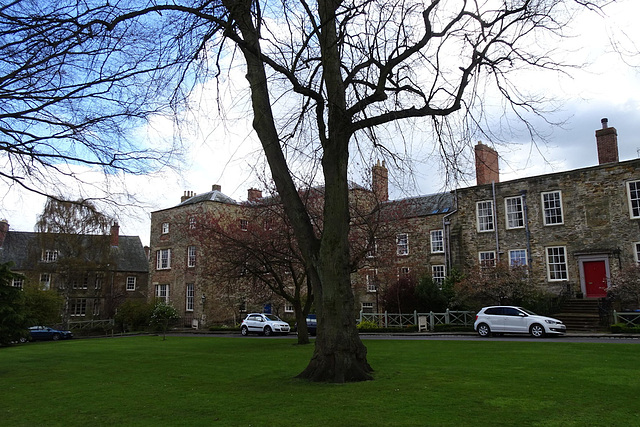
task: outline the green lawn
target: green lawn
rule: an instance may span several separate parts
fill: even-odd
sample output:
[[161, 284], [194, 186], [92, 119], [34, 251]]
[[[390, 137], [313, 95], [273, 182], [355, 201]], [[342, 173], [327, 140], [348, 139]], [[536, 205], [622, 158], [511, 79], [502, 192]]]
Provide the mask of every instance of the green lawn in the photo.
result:
[[292, 378], [307, 365], [313, 346], [297, 346], [294, 340], [214, 337], [204, 338], [147, 336], [137, 337], [35, 343], [0, 349], [0, 426], [107, 425], [132, 426], [368, 426], [633, 426], [640, 425], [640, 344], [571, 344], [555, 340], [535, 342], [485, 341], [366, 341], [370, 362], [376, 371], [374, 381], [343, 385], [310, 383]]

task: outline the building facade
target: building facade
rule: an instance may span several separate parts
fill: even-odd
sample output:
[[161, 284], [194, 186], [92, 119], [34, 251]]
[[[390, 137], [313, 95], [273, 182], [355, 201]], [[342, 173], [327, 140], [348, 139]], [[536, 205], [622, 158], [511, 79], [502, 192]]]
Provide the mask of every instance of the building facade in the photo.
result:
[[12, 270], [23, 275], [22, 279], [14, 279], [13, 286], [19, 287], [32, 286], [42, 290], [54, 289], [63, 297], [64, 307], [61, 317], [61, 322], [107, 319], [112, 319], [118, 306], [127, 300], [147, 301], [148, 284], [148, 264], [147, 255], [138, 236], [119, 236], [119, 225], [114, 224], [109, 235], [69, 235], [14, 231], [10, 230], [9, 223], [3, 219], [0, 223], [0, 263], [13, 262]]
[[[381, 312], [382, 308], [380, 296], [388, 286], [405, 277], [420, 278], [428, 275], [439, 285], [453, 268], [463, 273], [504, 262], [510, 265], [527, 266], [531, 284], [553, 293], [594, 298], [604, 297], [613, 274], [640, 260], [640, 159], [619, 162], [616, 130], [603, 121], [603, 128], [595, 132], [599, 165], [575, 170], [500, 182], [498, 152], [481, 143], [475, 148], [477, 185], [444, 193], [388, 201], [388, 172], [383, 162], [372, 167], [370, 189], [353, 185], [351, 199], [355, 207], [351, 220], [354, 228], [368, 222], [369, 227], [353, 239], [354, 267], [352, 281], [357, 303], [353, 311]], [[232, 320], [237, 323], [246, 311], [273, 309], [279, 314], [291, 313], [294, 307], [253, 285], [240, 274], [231, 281], [218, 278], [213, 272], [222, 268], [215, 262], [232, 249], [211, 241], [201, 231], [204, 224], [213, 221], [229, 235], [247, 233], [254, 227], [270, 228], [260, 213], [278, 201], [264, 198], [259, 190], [249, 189], [247, 202], [237, 202], [223, 194], [218, 185], [201, 195], [186, 191], [178, 205], [152, 213], [150, 272], [150, 295], [169, 301], [184, 314], [185, 324], [217, 323]], [[320, 194], [315, 203], [320, 211], [322, 206]]]

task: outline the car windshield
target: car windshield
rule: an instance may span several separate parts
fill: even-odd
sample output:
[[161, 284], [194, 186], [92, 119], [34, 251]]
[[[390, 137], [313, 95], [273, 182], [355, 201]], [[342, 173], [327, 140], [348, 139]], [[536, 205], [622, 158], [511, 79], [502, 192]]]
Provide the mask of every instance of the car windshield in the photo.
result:
[[530, 310], [520, 307], [517, 307], [522, 311], [523, 311], [529, 315], [538, 315]]
[[269, 320], [274, 321], [281, 321], [281, 320], [278, 316], [270, 314], [268, 314], [264, 316]]

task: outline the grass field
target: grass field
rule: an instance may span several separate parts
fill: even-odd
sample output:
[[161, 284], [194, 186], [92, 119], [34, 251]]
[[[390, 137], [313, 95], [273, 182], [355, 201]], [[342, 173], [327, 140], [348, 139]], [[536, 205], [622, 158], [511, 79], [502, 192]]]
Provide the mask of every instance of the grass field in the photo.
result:
[[105, 425], [138, 426], [513, 426], [640, 426], [640, 344], [576, 344], [553, 341], [530, 342], [490, 341], [410, 341], [366, 340], [370, 362], [376, 371], [374, 381], [343, 385], [310, 383], [292, 378], [305, 367], [313, 350], [312, 346], [297, 346], [294, 340], [216, 337], [205, 338], [144, 336], [138, 337], [35, 343], [0, 349], [0, 426], [98, 426]]

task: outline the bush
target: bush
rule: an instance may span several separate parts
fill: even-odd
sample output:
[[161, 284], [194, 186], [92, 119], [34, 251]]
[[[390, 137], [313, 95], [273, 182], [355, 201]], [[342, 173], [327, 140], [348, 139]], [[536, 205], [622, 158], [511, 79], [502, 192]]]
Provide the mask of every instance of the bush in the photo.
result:
[[618, 323], [610, 326], [610, 329], [612, 333], [623, 333], [640, 334], [640, 326], [630, 326], [626, 324], [622, 323]]
[[118, 307], [115, 317], [116, 328], [119, 329], [123, 332], [132, 331], [139, 331], [144, 329], [149, 325], [152, 311], [154, 307], [152, 304], [142, 301], [128, 300]]

